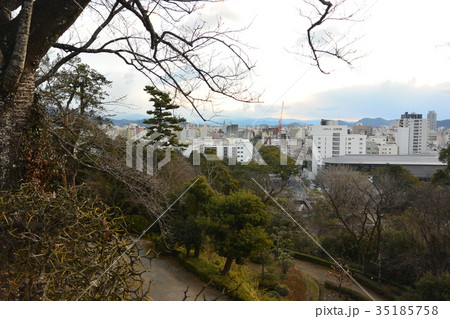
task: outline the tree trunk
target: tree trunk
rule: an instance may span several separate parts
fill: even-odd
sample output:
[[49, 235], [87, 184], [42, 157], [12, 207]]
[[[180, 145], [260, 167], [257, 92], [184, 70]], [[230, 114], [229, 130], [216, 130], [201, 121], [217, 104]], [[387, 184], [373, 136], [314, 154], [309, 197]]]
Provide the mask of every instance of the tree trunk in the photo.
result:
[[232, 257], [227, 257], [224, 267], [221, 274], [223, 276], [227, 276], [230, 270], [232, 265], [233, 259]]
[[10, 188], [18, 183], [20, 179], [19, 164], [19, 152], [22, 140], [22, 136], [26, 128], [26, 120], [28, 112], [33, 103], [34, 85], [34, 73], [26, 70], [22, 75], [18, 87], [15, 91], [4, 94], [0, 97], [0, 189], [5, 189]]
[[362, 273], [365, 275], [367, 275], [367, 267], [368, 259], [366, 253], [362, 253]]
[[382, 269], [381, 258], [381, 220], [382, 216], [380, 213], [378, 218], [377, 233], [377, 248], [378, 266], [378, 282], [381, 282]]
[[264, 280], [265, 274], [265, 259], [263, 254], [261, 251], [261, 256], [262, 264], [261, 262], [262, 268], [261, 279]]
[[198, 258], [200, 254], [200, 249], [201, 251], [200, 245], [195, 245], [194, 248], [194, 257]]
[[0, 16], [0, 125], [0, 189], [7, 189], [18, 183], [20, 179], [19, 168], [19, 153], [23, 133], [27, 126], [26, 119], [27, 114], [33, 102], [34, 86], [34, 72], [38, 67], [42, 58], [57, 40], [73, 23], [91, 0], [61, 0], [57, 1], [51, 0], [41, 0], [37, 1], [27, 0], [25, 1], [15, 1], [8, 4], [0, 1], [0, 10], [7, 9], [7, 12], [17, 9], [21, 6], [19, 16], [11, 20], [10, 14]]

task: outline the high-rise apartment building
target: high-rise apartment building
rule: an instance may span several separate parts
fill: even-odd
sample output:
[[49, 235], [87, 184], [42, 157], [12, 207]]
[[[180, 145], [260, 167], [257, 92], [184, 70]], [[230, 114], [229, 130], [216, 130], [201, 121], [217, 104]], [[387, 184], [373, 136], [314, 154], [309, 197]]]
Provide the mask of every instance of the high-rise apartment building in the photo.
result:
[[[407, 140], [408, 142], [408, 154], [418, 154], [425, 153], [427, 144], [428, 134], [428, 119], [423, 119], [422, 114], [418, 114], [414, 113], [410, 114], [406, 113], [401, 115], [401, 119], [394, 120], [394, 129], [399, 128], [407, 128], [410, 130], [396, 130], [402, 132], [403, 137], [406, 133], [408, 136]], [[398, 152], [401, 154], [401, 150]]]
[[401, 119], [422, 119], [422, 114], [417, 114], [414, 112], [410, 114], [407, 112], [405, 112], [405, 113], [401, 115]]
[[429, 124], [429, 130], [435, 132], [437, 131], [437, 115], [435, 111], [434, 110], [430, 110], [428, 113], [427, 117]]

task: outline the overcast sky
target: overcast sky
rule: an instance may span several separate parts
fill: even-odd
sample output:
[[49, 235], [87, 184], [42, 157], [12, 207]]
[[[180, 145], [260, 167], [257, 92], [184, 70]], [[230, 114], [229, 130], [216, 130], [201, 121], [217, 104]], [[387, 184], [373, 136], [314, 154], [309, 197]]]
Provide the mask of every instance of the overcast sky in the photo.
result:
[[[281, 104], [284, 100], [285, 107], [284, 118], [307, 120], [323, 118], [349, 120], [358, 120], [364, 117], [394, 119], [406, 111], [426, 114], [430, 110], [435, 110], [439, 120], [450, 119], [450, 13], [450, 0], [421, 1], [417, 0], [367, 0], [361, 11], [364, 21], [339, 23], [331, 28], [338, 32], [350, 31], [347, 39], [360, 38], [353, 46], [363, 57], [355, 62], [352, 69], [336, 61], [326, 67], [333, 71], [328, 75], [323, 74], [309, 64], [307, 58], [291, 53], [301, 48], [306, 30], [306, 21], [300, 17], [297, 9], [302, 5], [302, 1], [280, 0], [227, 0], [220, 3], [208, 5], [197, 13], [201, 19], [209, 19], [220, 15], [229, 27], [243, 27], [254, 21], [249, 28], [240, 35], [240, 40], [251, 46], [248, 52], [257, 65], [253, 76], [254, 88], [263, 93], [260, 104], [246, 104], [223, 100], [216, 110], [220, 110], [223, 117], [217, 119], [240, 117], [252, 118], [263, 117], [279, 117]], [[134, 105], [133, 109], [121, 112], [144, 113], [149, 109], [148, 96], [141, 90], [147, 83], [144, 78], [134, 71], [100, 56], [82, 58], [115, 83], [112, 91], [115, 96], [127, 95], [127, 102]]]

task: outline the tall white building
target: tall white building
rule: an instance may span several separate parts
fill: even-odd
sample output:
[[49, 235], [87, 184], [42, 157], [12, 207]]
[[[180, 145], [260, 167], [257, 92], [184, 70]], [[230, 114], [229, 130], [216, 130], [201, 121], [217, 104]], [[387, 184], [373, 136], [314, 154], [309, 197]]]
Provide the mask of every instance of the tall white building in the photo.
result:
[[313, 139], [313, 143], [322, 158], [345, 155], [345, 136], [347, 136], [347, 126], [341, 125], [312, 125], [311, 128], [311, 134]]
[[[394, 120], [394, 130], [400, 128], [409, 128], [408, 137], [408, 154], [418, 154], [425, 153], [427, 149], [427, 144], [429, 124], [427, 119], [423, 119], [421, 114], [414, 114], [416, 113], [408, 114], [407, 112], [401, 116], [401, 119]], [[402, 134], [406, 134], [406, 130], [402, 130]], [[401, 152], [398, 153], [402, 156]]]
[[309, 178], [315, 178], [318, 172], [318, 168], [323, 165], [325, 158], [335, 157], [349, 155], [366, 155], [366, 147], [367, 139], [366, 135], [354, 134], [348, 134], [348, 127], [345, 125], [314, 125], [310, 127], [309, 136], [311, 142], [310, 146], [311, 152], [310, 158], [311, 162], [311, 173]]
[[394, 127], [394, 131], [393, 136], [394, 134], [395, 143], [398, 147], [398, 155], [408, 155], [409, 153], [410, 130], [410, 128], [408, 127]]
[[429, 111], [427, 117], [429, 125], [429, 130], [435, 132], [437, 131], [437, 115], [435, 111], [434, 110], [430, 110], [432, 111]]
[[324, 158], [347, 155], [348, 154], [366, 154], [366, 136], [357, 134], [348, 134], [348, 127], [344, 125], [313, 125], [310, 132], [312, 136], [314, 147], [313, 152], [315, 148], [319, 152], [321, 157]]

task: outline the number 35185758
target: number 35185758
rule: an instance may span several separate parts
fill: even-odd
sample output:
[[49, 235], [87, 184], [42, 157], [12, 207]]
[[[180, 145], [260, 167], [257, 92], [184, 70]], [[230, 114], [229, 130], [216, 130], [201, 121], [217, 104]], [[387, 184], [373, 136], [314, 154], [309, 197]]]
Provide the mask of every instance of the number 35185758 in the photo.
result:
[[435, 316], [438, 315], [438, 306], [420, 306], [416, 305], [412, 306], [404, 306], [391, 305], [387, 306], [376, 306], [376, 315], [398, 315], [413, 316], [422, 315], [426, 316], [431, 315]]

